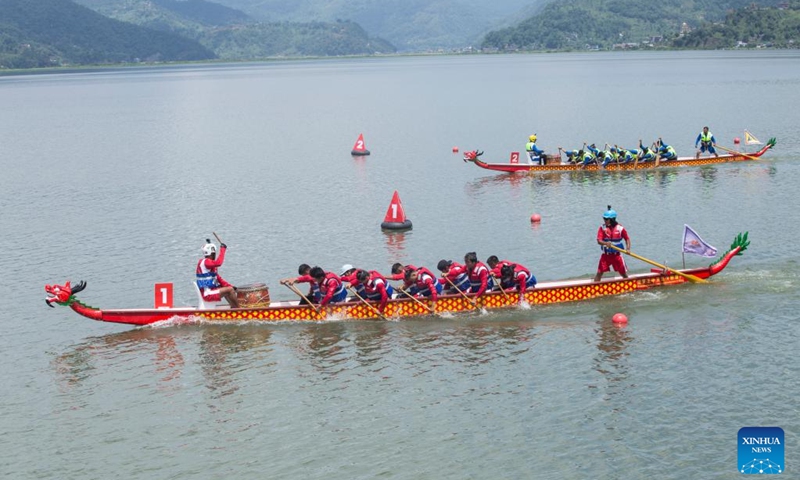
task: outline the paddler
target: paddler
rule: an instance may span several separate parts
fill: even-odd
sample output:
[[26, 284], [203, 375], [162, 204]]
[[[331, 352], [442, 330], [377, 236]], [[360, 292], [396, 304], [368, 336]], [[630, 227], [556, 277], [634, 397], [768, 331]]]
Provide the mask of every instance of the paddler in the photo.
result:
[[333, 303], [337, 303], [345, 301], [347, 296], [347, 291], [339, 276], [332, 272], [326, 272], [321, 268], [317, 266], [311, 269], [310, 275], [319, 286], [321, 298], [318, 305], [323, 306]]
[[534, 288], [537, 282], [535, 276], [531, 273], [529, 269], [520, 264], [514, 263], [505, 265], [501, 269], [501, 273], [500, 280], [503, 290], [516, 289], [519, 294], [519, 303], [525, 301], [524, 293], [527, 289]]
[[220, 244], [220, 254], [218, 260], [216, 256], [217, 248], [213, 243], [209, 242], [202, 247], [203, 258], [199, 260], [196, 269], [196, 283], [202, 294], [204, 300], [210, 302], [219, 302], [223, 297], [232, 308], [238, 308], [239, 305], [234, 286], [227, 282], [219, 275], [218, 270], [223, 264], [227, 246], [223, 243]]
[[657, 155], [654, 146], [649, 147], [645, 147], [640, 138], [639, 143], [639, 151], [638, 160], [642, 162], [654, 161]]
[[356, 282], [364, 288], [365, 295], [361, 296], [366, 300], [379, 301], [378, 311], [383, 314], [386, 306], [393, 293], [393, 288], [388, 283], [385, 277], [376, 271], [357, 270], [356, 277]]
[[465, 263], [468, 273], [471, 286], [470, 292], [475, 294], [476, 298], [482, 296], [487, 290], [491, 290], [494, 284], [489, 274], [490, 272], [488, 267], [483, 263], [478, 261], [477, 256], [475, 252], [468, 252], [465, 256]]
[[435, 302], [439, 293], [442, 291], [442, 285], [436, 279], [433, 273], [424, 266], [414, 270], [410, 269], [405, 270], [404, 277], [404, 281], [406, 286], [406, 290], [412, 295], [420, 298], [425, 297], [429, 297]]
[[544, 151], [536, 145], [537, 137], [536, 133], [529, 136], [529, 141], [526, 145], [526, 151], [528, 156], [529, 164], [536, 164], [538, 165], [543, 163], [542, 161], [544, 157]]
[[604, 272], [608, 271], [612, 268], [624, 278], [628, 278], [626, 265], [622, 253], [609, 247], [612, 245], [629, 251], [631, 242], [628, 234], [625, 228], [617, 222], [617, 213], [609, 205], [607, 210], [603, 215], [603, 223], [598, 230], [597, 237], [597, 243], [600, 245], [603, 252], [599, 262], [597, 272], [594, 278], [594, 282], [599, 282]]
[[349, 264], [346, 264], [342, 266], [340, 277], [341, 281], [349, 283], [351, 287], [355, 289], [356, 293], [363, 298], [365, 294], [363, 285], [358, 282], [357, 277], [357, 273], [361, 271]]
[[707, 151], [717, 157], [719, 157], [714, 147], [716, 143], [716, 140], [714, 136], [709, 130], [709, 126], [704, 126], [701, 133], [697, 137], [695, 144], [696, 149], [700, 143], [700, 147], [696, 154], [696, 159], [699, 159], [701, 154], [702, 153]]
[[486, 263], [490, 269], [490, 275], [494, 276], [495, 278], [499, 278], [501, 274], [501, 268], [512, 263], [506, 260], [500, 260], [496, 255], [492, 255], [487, 258]]
[[471, 285], [469, 281], [469, 277], [465, 266], [459, 263], [443, 259], [437, 263], [437, 268], [441, 273], [441, 280], [440, 280], [447, 293], [459, 293], [459, 291], [465, 293], [471, 289]]
[[678, 157], [674, 147], [664, 143], [660, 136], [657, 142], [658, 149], [657, 152], [659, 156], [660, 161], [676, 160]]
[[[310, 283], [310, 289], [306, 298], [313, 302], [319, 302], [320, 298], [319, 287], [314, 278], [310, 276], [311, 267], [309, 265], [304, 263], [298, 267], [298, 277], [294, 278], [288, 278], [280, 280], [280, 283], [286, 285], [293, 285], [297, 283]], [[306, 299], [301, 297], [299, 304], [307, 304]]]
[[564, 150], [563, 147], [558, 147], [559, 153], [559, 157], [562, 152], [566, 157], [566, 163], [571, 164], [579, 162], [579, 154], [582, 150]]
[[404, 280], [405, 274], [405, 270], [416, 270], [417, 267], [410, 265], [404, 265], [400, 263], [394, 263], [391, 268], [391, 275], [387, 277], [392, 280]]

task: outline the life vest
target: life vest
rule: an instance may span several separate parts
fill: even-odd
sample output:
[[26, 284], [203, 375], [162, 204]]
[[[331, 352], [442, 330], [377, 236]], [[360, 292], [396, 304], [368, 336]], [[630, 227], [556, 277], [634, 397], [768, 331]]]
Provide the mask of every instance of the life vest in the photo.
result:
[[196, 271], [196, 280], [198, 288], [203, 292], [207, 289], [215, 289], [220, 287], [218, 279], [218, 275], [215, 268], [212, 270], [206, 267], [205, 262], [206, 258], [202, 258], [198, 263]]
[[514, 273], [511, 279], [503, 279], [501, 284], [504, 289], [508, 289], [517, 287], [519, 283], [519, 278], [521, 277], [525, 278], [525, 284], [526, 288], [529, 288], [535, 286], [536, 282], [535, 278], [528, 269], [521, 265], [515, 264]]
[[381, 293], [378, 288], [378, 284], [383, 284], [386, 290], [387, 294], [390, 298], [393, 292], [393, 288], [387, 282], [383, 275], [376, 271], [370, 271], [370, 277], [363, 286], [367, 298], [373, 300], [381, 300]]
[[712, 141], [713, 134], [709, 131], [707, 134], [701, 133], [700, 135], [702, 144], [706, 145], [710, 145]]
[[591, 162], [595, 159], [594, 155], [591, 151], [587, 150], [585, 150], [583, 156], [581, 160], [582, 160], [584, 164], [592, 163]]
[[[611, 242], [615, 246], [619, 248], [624, 249], [622, 233], [624, 229], [623, 225], [617, 224], [616, 226], [609, 228], [604, 225], [601, 227], [603, 232], [603, 242]], [[620, 254], [620, 252], [604, 246], [600, 246], [604, 253], [611, 254]]]
[[672, 146], [664, 144], [662, 144], [661, 149], [660, 147], [659, 152], [663, 155], [668, 158], [676, 158], [677, 154], [675, 150]]
[[451, 280], [449, 283], [446, 279], [444, 282], [446, 287], [452, 288], [451, 282], [458, 290], [465, 291], [470, 288], [469, 276], [465, 266], [457, 263], [453, 262], [450, 267], [449, 273], [452, 273], [453, 271], [460, 272], [455, 275], [455, 278], [451, 278], [450, 274], [445, 277]]
[[335, 298], [341, 295], [345, 292], [345, 288], [343, 283], [340, 279], [336, 274], [331, 272], [327, 272], [323, 281], [319, 285], [320, 292], [323, 297], [327, 295], [328, 290], [328, 286], [329, 280], [334, 279], [337, 285], [331, 298]]
[[[431, 284], [440, 294], [441, 288], [441, 284], [438, 284], [436, 277], [427, 269], [422, 267], [417, 270], [417, 279], [414, 288], [415, 293], [425, 296], [428, 296], [432, 294], [431, 289]], [[430, 285], [426, 283], [426, 279], [430, 279], [431, 283]]]
[[481, 274], [484, 270], [487, 275], [487, 289], [491, 288], [493, 284], [491, 277], [489, 275], [490, 271], [486, 265], [481, 262], [477, 262], [474, 268], [468, 272], [470, 284], [473, 289], [480, 288], [481, 284]]

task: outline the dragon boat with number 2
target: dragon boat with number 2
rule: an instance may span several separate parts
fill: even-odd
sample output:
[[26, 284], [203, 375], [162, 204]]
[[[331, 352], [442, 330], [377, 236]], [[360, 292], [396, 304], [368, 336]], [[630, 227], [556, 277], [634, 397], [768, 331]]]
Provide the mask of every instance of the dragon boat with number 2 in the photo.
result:
[[465, 152], [463, 158], [464, 162], [471, 162], [481, 168], [494, 171], [513, 173], [518, 172], [528, 172], [532, 173], [543, 172], [588, 171], [621, 171], [644, 170], [659, 168], [690, 167], [735, 162], [757, 161], [764, 153], [775, 146], [776, 138], [771, 138], [761, 149], [753, 153], [738, 152], [720, 147], [729, 152], [718, 156], [708, 156], [699, 158], [691, 157], [679, 157], [674, 160], [628, 162], [624, 163], [609, 163], [606, 167], [593, 162], [585, 166], [581, 163], [562, 163], [560, 155], [544, 155], [543, 164], [513, 163], [488, 163], [478, 159], [484, 153], [476, 150]]
[[[372, 302], [368, 303], [358, 299], [332, 305], [322, 309], [295, 301], [273, 302], [266, 306], [231, 308], [224, 306], [216, 306], [209, 308], [188, 307], [136, 309], [102, 309], [93, 307], [77, 299], [75, 295], [86, 288], [86, 282], [81, 282], [72, 288], [69, 281], [64, 286], [48, 285], [44, 288], [48, 294], [46, 302], [51, 308], [53, 303], [69, 307], [79, 314], [93, 320], [134, 325], [147, 325], [162, 321], [178, 319], [203, 319], [218, 322], [258, 321], [262, 322], [395, 319], [444, 313], [468, 312], [483, 309], [489, 310], [518, 307], [520, 300], [520, 293], [508, 291], [491, 291], [477, 298], [471, 295], [457, 294], [440, 295], [436, 303], [426, 299], [399, 297], [390, 300], [383, 314], [379, 313]], [[602, 297], [618, 295], [695, 281], [701, 282], [721, 272], [734, 256], [743, 254], [749, 244], [746, 233], [737, 235], [729, 250], [707, 267], [678, 270], [668, 269], [654, 269], [645, 273], [632, 274], [627, 278], [617, 277], [595, 282], [590, 279], [584, 279], [543, 282], [524, 292], [524, 299], [530, 306], [589, 300]]]

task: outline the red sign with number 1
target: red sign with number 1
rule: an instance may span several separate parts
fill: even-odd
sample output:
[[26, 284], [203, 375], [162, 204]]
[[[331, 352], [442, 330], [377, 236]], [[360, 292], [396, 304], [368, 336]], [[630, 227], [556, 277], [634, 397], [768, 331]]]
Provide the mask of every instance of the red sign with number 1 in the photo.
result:
[[173, 308], [173, 283], [155, 283], [154, 302], [154, 308]]

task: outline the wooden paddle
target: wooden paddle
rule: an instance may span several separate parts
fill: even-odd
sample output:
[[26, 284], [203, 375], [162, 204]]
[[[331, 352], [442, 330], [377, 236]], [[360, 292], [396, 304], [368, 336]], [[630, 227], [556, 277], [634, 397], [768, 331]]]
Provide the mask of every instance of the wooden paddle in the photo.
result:
[[384, 315], [377, 309], [371, 304], [368, 302], [355, 291], [355, 289], [349, 288], [347, 289], [353, 294], [362, 302], [366, 305], [377, 315], [384, 320], [387, 320], [387, 317]]
[[616, 245], [608, 245], [608, 247], [631, 256], [635, 258], [683, 277], [693, 282], [698, 283], [708, 283], [707, 281], [696, 276], [689, 274], [684, 273], [674, 269], [668, 267], [651, 260], [615, 246]]
[[501, 291], [506, 299], [510, 298], [509, 297], [509, 296], [503, 287], [501, 281], [497, 279], [497, 278], [493, 273], [491, 274], [490, 274], [494, 281]]
[[735, 151], [719, 145], [716, 145], [715, 143], [714, 147], [719, 148], [730, 153], [738, 155], [741, 155], [751, 160], [757, 160], [760, 158], [746, 154], [742, 152]]
[[444, 277], [451, 286], [457, 291], [471, 304], [473, 308], [477, 309], [477, 302], [469, 297], [452, 282], [448, 277]]
[[219, 237], [215, 232], [212, 232], [212, 233], [218, 242], [219, 244], [223, 244], [223, 243]]
[[427, 309], [430, 313], [435, 313], [435, 309], [425, 304], [402, 288], [398, 287], [397, 287], [396, 291], [397, 290], [401, 292], [423, 307]]
[[296, 294], [306, 301], [309, 306], [314, 309], [318, 316], [320, 316], [320, 309], [314, 304], [298, 289], [291, 284], [287, 283], [281, 283], [291, 290]]

